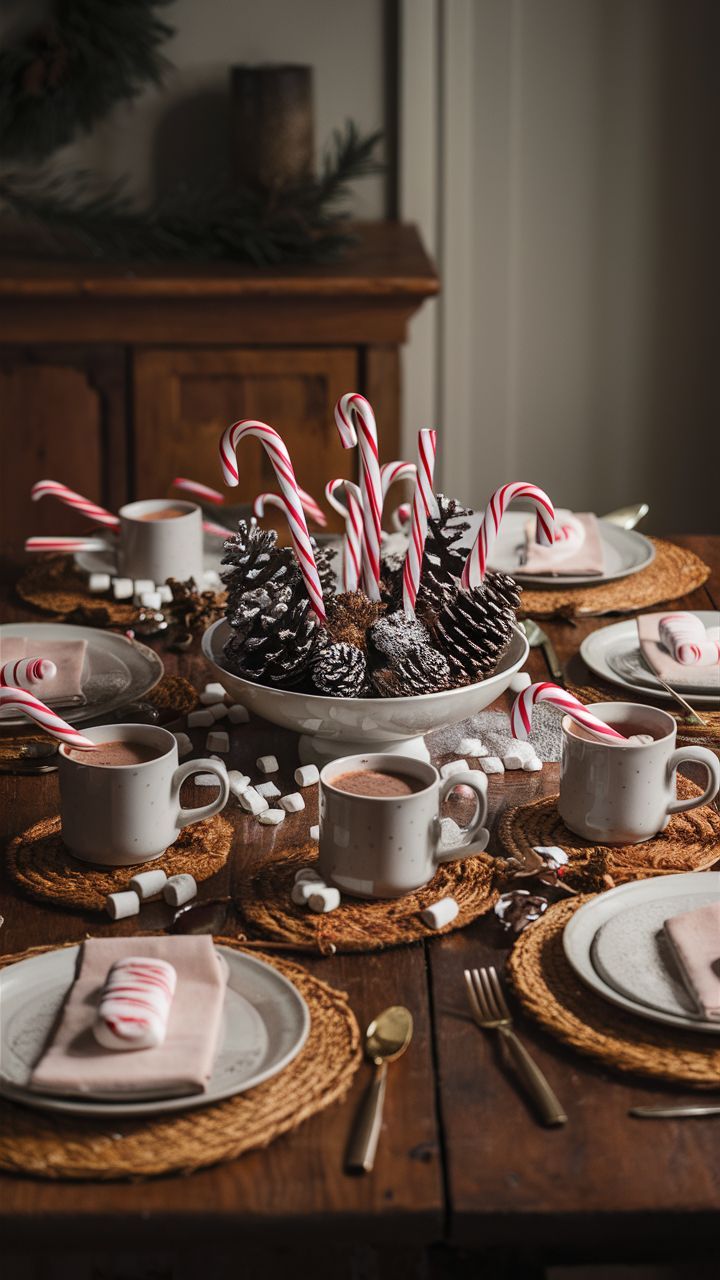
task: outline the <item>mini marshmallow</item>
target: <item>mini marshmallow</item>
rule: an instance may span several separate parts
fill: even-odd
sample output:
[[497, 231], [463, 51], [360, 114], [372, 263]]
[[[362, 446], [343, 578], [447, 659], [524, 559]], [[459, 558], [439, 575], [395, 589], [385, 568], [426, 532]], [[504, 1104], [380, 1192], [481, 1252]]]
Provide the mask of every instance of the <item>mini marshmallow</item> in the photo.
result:
[[264, 774], [269, 774], [279, 771], [279, 764], [277, 758], [273, 755], [267, 755], [257, 759], [256, 764], [257, 768]]
[[247, 811], [257, 816], [266, 809], [269, 808], [268, 801], [258, 793], [256, 789], [252, 787], [248, 787], [239, 798], [241, 806]]
[[298, 870], [295, 874], [294, 879], [295, 883], [302, 882], [314, 882], [323, 884], [325, 883], [317, 868], [311, 867], [306, 867]]
[[285, 820], [286, 815], [284, 810], [275, 808], [268, 808], [257, 815], [259, 822], [264, 825], [278, 825]]
[[111, 578], [109, 574], [105, 573], [90, 573], [88, 580], [88, 588], [91, 593], [97, 593], [109, 591], [111, 586]]
[[156, 585], [154, 581], [149, 579], [138, 579], [134, 581], [134, 592], [137, 597], [141, 597], [144, 592], [154, 592], [156, 589]]
[[461, 755], [477, 758], [487, 755], [488, 751], [486, 746], [479, 738], [463, 737], [460, 742], [457, 749]]
[[453, 846], [458, 844], [461, 839], [461, 828], [452, 818], [442, 818], [440, 822], [441, 830], [440, 844], [446, 846]]
[[227, 732], [220, 730], [213, 730], [208, 733], [206, 740], [206, 748], [211, 751], [228, 752], [230, 748], [229, 736]]
[[315, 841], [319, 841], [319, 837], [320, 831], [319, 825], [311, 825], [309, 829], [309, 836], [310, 840]]
[[526, 672], [517, 672], [511, 679], [509, 685], [510, 690], [515, 693], [519, 693], [530, 686], [532, 682], [531, 676]]
[[[521, 769], [526, 760], [530, 760], [536, 757], [536, 752], [531, 743], [517, 739], [512, 739], [510, 746], [503, 756], [503, 761], [506, 768], [513, 769]], [[510, 760], [518, 762], [516, 763], [509, 763]]]
[[319, 780], [319, 771], [316, 765], [311, 764], [298, 767], [294, 773], [294, 779], [298, 786], [305, 788], [318, 782]]
[[299, 881], [294, 884], [291, 891], [291, 901], [297, 905], [307, 905], [310, 897], [325, 887], [324, 883], [318, 880], [311, 881]]
[[432, 929], [441, 929], [455, 919], [459, 912], [459, 906], [453, 897], [446, 897], [424, 909], [421, 913], [421, 920]]
[[248, 788], [250, 784], [250, 777], [237, 770], [230, 770], [228, 773], [228, 778], [232, 794], [239, 798]]
[[214, 721], [218, 721], [224, 718], [228, 715], [228, 708], [224, 702], [215, 702], [207, 708], [212, 716]]
[[487, 756], [480, 759], [480, 766], [483, 772], [487, 774], [497, 774], [504, 773], [505, 769], [502, 760], [496, 756]]
[[[220, 588], [222, 584], [219, 574], [214, 570], [208, 570], [204, 572], [203, 577], [204, 585], [209, 588], [218, 589]], [[231, 536], [231, 531], [228, 529], [228, 537]]]
[[468, 765], [466, 759], [456, 759], [442, 765], [439, 772], [442, 778], [447, 778], [459, 773], [468, 771]]
[[167, 876], [164, 870], [158, 869], [138, 874], [130, 880], [130, 888], [136, 892], [141, 900], [146, 900], [162, 891], [167, 880]]
[[257, 784], [256, 789], [260, 795], [264, 796], [267, 799], [271, 799], [280, 796], [281, 792], [274, 782], [269, 781]]
[[228, 717], [233, 724], [241, 723], [245, 723], [249, 721], [249, 713], [246, 707], [241, 704], [233, 704], [228, 707]]
[[298, 793], [291, 793], [282, 797], [279, 802], [280, 806], [288, 813], [294, 813], [299, 812], [305, 809], [305, 802], [302, 796]]
[[651, 734], [639, 734], [628, 736], [627, 743], [630, 745], [650, 745], [655, 740]]
[[173, 595], [171, 587], [166, 583], [157, 585], [157, 591], [163, 604], [171, 603], [173, 599]]
[[152, 610], [159, 610], [161, 606], [162, 602], [159, 592], [155, 591], [147, 591], [142, 594], [140, 598], [140, 603], [142, 607]]
[[204, 705], [211, 705], [224, 700], [225, 694], [224, 687], [218, 682], [213, 682], [206, 685], [200, 695], [200, 702]]
[[337, 888], [325, 886], [323, 887], [316, 886], [315, 891], [308, 897], [308, 905], [311, 910], [317, 913], [325, 913], [336, 909], [340, 904], [340, 893]]
[[209, 727], [214, 723], [214, 719], [211, 713], [206, 709], [200, 709], [189, 712], [187, 719], [188, 728], [203, 727]]
[[133, 890], [108, 894], [105, 901], [105, 907], [108, 914], [113, 920], [120, 920], [138, 914], [140, 909], [140, 900], [138, 894]]
[[130, 599], [133, 595], [133, 583], [131, 579], [118, 577], [113, 580], [112, 587], [113, 595], [116, 600]]
[[182, 906], [197, 895], [197, 885], [193, 876], [188, 873], [181, 873], [169, 877], [163, 891], [164, 900], [170, 905], [177, 907]]
[[193, 779], [196, 786], [203, 787], [220, 787], [220, 782], [216, 774], [204, 773], [199, 773]]
[[523, 770], [529, 772], [537, 772], [542, 770], [543, 764], [539, 757], [535, 756], [534, 758], [524, 762], [522, 766]]
[[175, 737], [177, 744], [178, 754], [181, 759], [190, 754], [193, 749], [193, 745], [188, 735], [183, 732], [178, 732], [173, 735]]
[[567, 864], [569, 860], [565, 851], [560, 846], [533, 846], [533, 851], [541, 855], [548, 861], [553, 863], [558, 866]]

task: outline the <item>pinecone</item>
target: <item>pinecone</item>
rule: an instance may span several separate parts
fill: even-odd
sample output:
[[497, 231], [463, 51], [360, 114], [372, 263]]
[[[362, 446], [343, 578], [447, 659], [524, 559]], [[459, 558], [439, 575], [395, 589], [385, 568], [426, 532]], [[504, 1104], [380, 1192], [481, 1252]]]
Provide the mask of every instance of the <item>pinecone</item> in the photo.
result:
[[184, 633], [195, 635], [200, 634], [223, 615], [225, 604], [224, 594], [209, 590], [199, 590], [193, 578], [182, 582], [170, 577], [168, 584], [172, 593], [172, 600], [164, 610], [172, 622], [174, 627]]
[[301, 580], [299, 585], [279, 585], [271, 581], [245, 593], [236, 601], [230, 621], [235, 633], [226, 644], [225, 653], [230, 669], [244, 678], [278, 686], [298, 684], [307, 669], [317, 639], [318, 625]]
[[372, 678], [376, 691], [383, 697], [413, 696], [444, 691], [452, 686], [449, 664], [443, 655], [436, 650], [426, 646], [409, 649], [390, 666], [380, 667], [374, 671]]
[[368, 636], [371, 647], [389, 661], [389, 666], [394, 666], [396, 661], [402, 658], [408, 651], [432, 647], [432, 640], [429, 632], [423, 623], [411, 618], [403, 612], [399, 610], [381, 617], [372, 627]]
[[[222, 563], [229, 566], [222, 575], [228, 592], [227, 617], [234, 627], [234, 615], [244, 592], [269, 584], [305, 590], [303, 580], [293, 549], [288, 546], [278, 546], [276, 530], [262, 530], [255, 521], [240, 520], [237, 532], [226, 540]], [[335, 589], [335, 575], [332, 566], [333, 553], [312, 542], [323, 594], [327, 598], [333, 597]]]
[[365, 652], [367, 648], [367, 632], [377, 621], [383, 611], [383, 605], [372, 601], [361, 591], [348, 593], [342, 593], [333, 597], [327, 605], [327, 621], [326, 634], [334, 641], [345, 642]]
[[437, 493], [439, 516], [429, 518], [416, 610], [419, 616], [430, 624], [447, 600], [457, 589], [468, 554], [468, 546], [460, 543], [470, 527], [468, 518], [473, 513], [453, 499]]
[[323, 645], [316, 649], [316, 656], [312, 659], [310, 674], [315, 687], [321, 694], [337, 697], [354, 698], [361, 697], [365, 691], [367, 683], [367, 666], [365, 656], [356, 645], [344, 642], [331, 642]]
[[511, 638], [516, 607], [520, 597], [514, 581], [506, 575], [491, 573], [487, 574], [483, 587], [468, 591], [461, 589], [443, 605], [432, 626], [431, 630], [439, 649], [444, 653], [449, 663], [453, 684], [472, 683], [489, 675], [494, 671]]

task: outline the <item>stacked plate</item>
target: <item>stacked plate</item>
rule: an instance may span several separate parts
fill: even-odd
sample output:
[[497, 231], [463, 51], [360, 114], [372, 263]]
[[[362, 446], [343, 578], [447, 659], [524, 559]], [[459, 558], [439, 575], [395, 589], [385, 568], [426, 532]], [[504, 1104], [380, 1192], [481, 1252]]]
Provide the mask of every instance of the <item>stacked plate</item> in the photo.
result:
[[[559, 575], [555, 574], [531, 575], [521, 572], [525, 548], [525, 527], [529, 517], [526, 511], [506, 511], [490, 557], [490, 568], [514, 575], [520, 570], [519, 579], [522, 585], [560, 589], [583, 586], [596, 586], [632, 575], [649, 566], [655, 557], [655, 549], [651, 540], [634, 530], [626, 530], [602, 518], [597, 521], [603, 552], [604, 572], [600, 574]], [[465, 539], [469, 547], [474, 540], [481, 516], [475, 515]]]
[[[585, 664], [601, 678], [632, 692], [645, 694], [652, 693], [654, 699], [672, 702], [672, 697], [660, 684], [644, 661], [639, 646], [637, 624], [636, 619], [629, 619], [595, 630], [582, 641], [580, 652]], [[692, 704], [720, 707], [720, 676], [719, 672], [717, 692], [709, 692], [706, 673], [706, 684], [697, 687], [683, 683], [682, 692]], [[717, 611], [693, 611], [695, 616], [702, 622], [711, 637], [716, 635], [720, 618]]]
[[578, 910], [565, 928], [563, 939], [565, 955], [578, 976], [598, 995], [633, 1014], [660, 1023], [720, 1035], [720, 1021], [707, 1021], [698, 1011], [685, 985], [664, 933], [664, 923], [669, 917], [720, 901], [720, 871], [670, 875], [626, 884], [594, 898]]

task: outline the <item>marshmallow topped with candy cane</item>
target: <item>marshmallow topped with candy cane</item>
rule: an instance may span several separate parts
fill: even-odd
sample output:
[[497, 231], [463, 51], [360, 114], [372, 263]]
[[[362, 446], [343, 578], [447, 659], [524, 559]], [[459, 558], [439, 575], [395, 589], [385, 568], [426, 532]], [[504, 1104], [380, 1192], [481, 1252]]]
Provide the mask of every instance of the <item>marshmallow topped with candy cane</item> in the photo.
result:
[[103, 988], [93, 1027], [94, 1038], [105, 1048], [124, 1051], [156, 1047], [164, 1042], [170, 1010], [178, 976], [173, 966], [160, 959], [131, 956], [118, 961], [110, 969]]
[[680, 612], [667, 615], [660, 619], [658, 626], [659, 641], [671, 654], [674, 660], [684, 666], [701, 665], [715, 665], [720, 663], [720, 643], [708, 636], [704, 624], [696, 615], [689, 612]]

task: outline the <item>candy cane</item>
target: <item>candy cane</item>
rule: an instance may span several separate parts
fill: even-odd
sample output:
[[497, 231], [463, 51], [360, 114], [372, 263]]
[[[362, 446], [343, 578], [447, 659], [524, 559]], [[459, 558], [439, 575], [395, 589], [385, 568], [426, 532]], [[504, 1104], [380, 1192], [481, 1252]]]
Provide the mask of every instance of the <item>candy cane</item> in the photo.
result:
[[52, 736], [73, 747], [85, 749], [96, 749], [96, 744], [82, 735], [31, 693], [21, 688], [0, 687], [0, 707], [15, 708], [25, 714], [43, 728]]
[[100, 538], [92, 537], [34, 536], [26, 539], [24, 549], [28, 552], [39, 552], [56, 550], [67, 552], [94, 552], [111, 551], [115, 549], [108, 542]]
[[31, 494], [32, 501], [36, 501], [45, 496], [53, 496], [63, 503], [78, 511], [95, 522], [116, 530], [120, 527], [120, 519], [107, 510], [58, 482], [50, 480], [43, 480], [32, 485]]
[[603, 740], [626, 741], [625, 736], [618, 731], [597, 718], [569, 692], [550, 682], [539, 682], [528, 687], [520, 693], [513, 704], [510, 714], [510, 724], [513, 737], [524, 740], [529, 737], [531, 730], [533, 709], [537, 702], [547, 702], [557, 707], [597, 738]]
[[553, 504], [547, 495], [535, 485], [524, 482], [514, 482], [500, 487], [493, 493], [482, 517], [476, 540], [466, 561], [461, 578], [462, 587], [472, 589], [482, 585], [504, 513], [508, 505], [516, 498], [528, 498], [537, 512], [536, 540], [540, 545], [553, 546], [555, 515]]
[[[328, 502], [345, 520], [345, 537], [343, 541], [343, 585], [346, 592], [357, 591], [360, 582], [362, 563], [362, 539], [363, 521], [362, 500], [359, 486], [349, 480], [338, 478], [329, 482], [325, 487], [325, 495]], [[341, 502], [336, 495], [339, 487], [344, 487], [347, 503]]]
[[160, 1046], [165, 1039], [171, 1005], [176, 988], [177, 976], [175, 968], [167, 961], [139, 956], [129, 956], [115, 962], [110, 969], [104, 983], [93, 1026], [94, 1037], [103, 1047], [116, 1050], [136, 1050]]
[[660, 642], [672, 655], [675, 661], [683, 665], [713, 665], [720, 662], [720, 645], [717, 641], [709, 639], [703, 623], [697, 616], [690, 613], [676, 613], [667, 615], [660, 619], [658, 630]]
[[25, 689], [46, 679], [52, 679], [57, 673], [57, 667], [52, 661], [42, 658], [25, 658], [3, 664], [0, 668], [0, 687], [8, 687]]
[[360, 447], [360, 486], [363, 510], [362, 569], [363, 583], [366, 593], [371, 600], [379, 600], [381, 525], [383, 497], [379, 458], [376, 421], [370, 403], [359, 393], [347, 393], [335, 405], [335, 420], [344, 448]]
[[399, 505], [392, 513], [390, 519], [393, 529], [398, 532], [402, 532], [410, 520], [412, 512], [412, 505], [408, 503], [404, 503]]
[[231, 531], [226, 527], [211, 521], [203, 521], [202, 525], [203, 531], [209, 535], [219, 537], [226, 539], [231, 536]]
[[403, 567], [403, 605], [405, 613], [413, 618], [420, 581], [423, 556], [428, 526], [428, 515], [434, 504], [433, 481], [437, 442], [437, 431], [424, 429], [418, 432], [418, 461], [415, 487], [413, 495], [409, 544]]
[[321, 621], [325, 621], [326, 615], [321, 585], [310, 537], [291, 460], [285, 444], [277, 431], [265, 424], [256, 420], [241, 420], [230, 426], [223, 434], [220, 444], [220, 453], [223, 472], [226, 483], [235, 487], [239, 481], [236, 452], [241, 441], [250, 435], [259, 438], [273, 466], [278, 483], [287, 504], [287, 515], [291, 537], [313, 610]]
[[220, 505], [224, 503], [224, 496], [220, 491], [198, 482], [186, 478], [176, 477], [172, 483], [172, 487], [181, 490], [185, 491], [197, 497], [213, 504]]
[[[325, 527], [327, 523], [327, 518], [322, 510], [310, 494], [298, 487], [301, 504], [308, 518], [321, 527]], [[256, 503], [267, 500], [268, 505], [279, 505], [278, 501], [273, 504], [272, 499], [276, 499], [281, 496], [271, 493], [265, 493], [257, 496], [253, 505], [253, 512], [256, 517], [262, 518], [263, 512], [256, 510]]]

